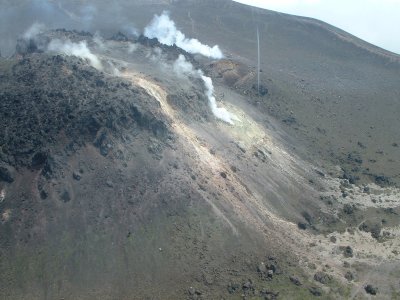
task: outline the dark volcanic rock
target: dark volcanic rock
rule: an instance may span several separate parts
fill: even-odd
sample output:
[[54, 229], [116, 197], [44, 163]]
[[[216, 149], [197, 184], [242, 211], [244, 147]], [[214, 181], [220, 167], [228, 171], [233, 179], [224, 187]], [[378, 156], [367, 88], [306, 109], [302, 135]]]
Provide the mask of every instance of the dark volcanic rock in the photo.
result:
[[366, 221], [359, 226], [359, 230], [366, 232], [369, 232], [373, 238], [378, 239], [380, 236], [381, 231], [382, 227], [381, 225], [376, 223], [372, 223], [368, 221]]
[[192, 287], [191, 287], [188, 289], [189, 299], [194, 300], [204, 299], [202, 297], [202, 292]]
[[371, 285], [371, 284], [367, 284], [369, 285], [365, 286], [365, 289], [366, 293], [373, 295], [376, 295], [378, 292], [378, 288]]
[[312, 225], [313, 223], [313, 218], [307, 211], [303, 211], [305, 212], [302, 212], [302, 215], [309, 225]]
[[114, 186], [113, 182], [111, 180], [107, 180], [106, 182], [106, 186], [110, 188], [113, 188]]
[[387, 177], [382, 175], [378, 175], [380, 176], [374, 176], [375, 183], [380, 186], [383, 187], [390, 186], [391, 184], [390, 178]]
[[288, 117], [282, 120], [282, 122], [288, 125], [293, 125], [297, 123], [297, 121], [294, 117], [290, 116], [291, 117]]
[[266, 267], [265, 263], [262, 262], [262, 264], [261, 262], [257, 268], [257, 271], [262, 274], [267, 273], [268, 269], [267, 271], [267, 265]]
[[49, 179], [56, 175], [57, 173], [57, 164], [55, 160], [52, 156], [49, 156], [44, 165], [42, 169], [41, 173], [45, 178]]
[[282, 274], [282, 270], [279, 264], [278, 263], [277, 259], [274, 257], [269, 257], [269, 261], [267, 265], [267, 267], [269, 271], [272, 271], [272, 274], [277, 275], [278, 275]]
[[141, 35], [137, 38], [136, 42], [146, 46], [149, 47], [154, 48], [156, 47], [162, 49], [167, 56], [168, 54], [168, 59], [174, 60], [177, 59], [180, 54], [182, 54], [191, 64], [198, 68], [199, 64], [193, 57], [194, 56], [190, 54], [184, 50], [178, 47], [174, 44], [171, 46], [163, 44], [160, 43], [157, 38], [153, 38], [151, 39], [143, 35]]
[[71, 200], [70, 193], [69, 194], [68, 190], [64, 189], [66, 190], [63, 190], [60, 196], [60, 199], [65, 203], [69, 202]]
[[260, 292], [260, 296], [264, 298], [262, 299], [275, 300], [273, 299], [278, 299], [279, 293], [280, 292], [275, 292], [270, 290], [266, 288], [263, 288]]
[[348, 257], [353, 257], [353, 249], [349, 246], [345, 246], [347, 247], [340, 247], [340, 248], [343, 252], [344, 257], [350, 258]]
[[74, 171], [72, 176], [74, 177], [72, 178], [78, 181], [82, 180], [80, 179], [82, 178], [80, 173], [76, 171]]
[[232, 282], [228, 284], [227, 289], [229, 293], [229, 294], [233, 294], [239, 291], [240, 289], [240, 285], [236, 283]]
[[242, 284], [242, 290], [245, 295], [253, 295], [255, 290], [255, 288], [252, 281], [250, 279], [248, 280]]
[[152, 39], [145, 37], [147, 36], [141, 35], [140, 35], [137, 40], [138, 43], [145, 45], [149, 47], [154, 47], [163, 45], [160, 43], [159, 42], [157, 38], [152, 38]]
[[110, 38], [112, 40], [116, 41], [125, 42], [129, 41], [128, 37], [124, 34], [120, 32], [117, 33]]
[[40, 196], [42, 200], [47, 199], [48, 195], [48, 194], [45, 190], [41, 190], [40, 192]]
[[317, 272], [314, 276], [314, 280], [315, 280], [323, 284], [327, 284], [328, 283], [332, 280], [331, 276], [323, 272]]
[[321, 288], [317, 287], [310, 287], [309, 290], [311, 294], [317, 297], [318, 297], [322, 296], [322, 292]]
[[3, 181], [8, 183], [12, 183], [14, 180], [10, 172], [7, 168], [3, 167], [0, 166], [0, 181]]
[[269, 91], [268, 92], [268, 88], [263, 85], [260, 85], [259, 92], [260, 95], [263, 96], [267, 95]]
[[193, 295], [191, 296], [195, 295], [195, 288], [191, 287], [189, 287], [188, 291], [189, 295]]
[[268, 263], [261, 262], [258, 266], [257, 271], [261, 279], [266, 280], [272, 280], [274, 276], [274, 275], [278, 275], [282, 274], [282, 271], [275, 257], [268, 257]]
[[294, 276], [290, 276], [289, 278], [292, 283], [298, 286], [301, 286], [302, 284], [299, 278]]
[[253, 285], [251, 280], [246, 281], [244, 284], [243, 282], [242, 288], [245, 292], [246, 291], [254, 289]]
[[308, 226], [306, 223], [302, 222], [298, 222], [298, 228], [304, 230], [305, 230], [309, 227]]
[[349, 153], [347, 159], [349, 163], [355, 164], [359, 165], [363, 163], [363, 161], [360, 154], [357, 152], [352, 152], [354, 153]]
[[[124, 129], [135, 130], [147, 130], [161, 139], [165, 138], [168, 132], [166, 124], [160, 110], [160, 104], [143, 90], [134, 86], [122, 79], [108, 76], [90, 66], [79, 58], [34, 53], [25, 55], [23, 59], [16, 61], [9, 61], [12, 65], [11, 71], [3, 74], [0, 83], [0, 134], [3, 154], [1, 158], [12, 157], [13, 166], [24, 166], [40, 169], [46, 166], [48, 158], [48, 150], [60, 142], [62, 136], [72, 139], [75, 145], [72, 150], [86, 143], [92, 143], [100, 129], [106, 129], [108, 133], [107, 139], [111, 136], [117, 137], [123, 135]], [[105, 140], [101, 147], [107, 146], [109, 141]], [[110, 151], [107, 149], [102, 151], [105, 155]], [[104, 82], [100, 86], [97, 82]]]
[[345, 204], [343, 208], [343, 212], [349, 215], [353, 214], [356, 208], [354, 205], [349, 204]]
[[41, 169], [45, 164], [47, 160], [48, 156], [48, 154], [44, 152], [37, 152], [32, 158], [31, 163], [31, 167], [34, 169]]
[[255, 83], [252, 87], [254, 91], [255, 90], [259, 96], [266, 96], [268, 93], [269, 92], [267, 87], [266, 86], [262, 84], [261, 83], [259, 87]]
[[348, 271], [348, 273], [347, 271], [344, 277], [349, 281], [353, 281], [354, 279], [354, 274], [352, 272]]

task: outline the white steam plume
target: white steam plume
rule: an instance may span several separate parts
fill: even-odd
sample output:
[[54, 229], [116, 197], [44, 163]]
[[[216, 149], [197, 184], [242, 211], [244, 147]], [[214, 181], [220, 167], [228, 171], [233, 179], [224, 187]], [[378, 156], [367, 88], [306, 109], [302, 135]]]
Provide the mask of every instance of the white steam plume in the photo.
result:
[[46, 28], [44, 24], [40, 23], [34, 23], [28, 30], [24, 32], [23, 37], [26, 41], [27, 40], [35, 39], [37, 35], [38, 35], [44, 31], [45, 31]]
[[204, 75], [200, 76], [204, 82], [204, 83], [206, 90], [206, 94], [209, 100], [209, 104], [214, 115], [218, 118], [229, 124], [233, 125], [234, 124], [233, 120], [238, 118], [232, 114], [225, 109], [226, 108], [218, 107], [217, 104], [216, 99], [214, 96], [214, 87], [211, 78]]
[[138, 37], [140, 34], [138, 30], [132, 25], [124, 25], [122, 29], [125, 34], [132, 37]]
[[108, 50], [107, 49], [107, 47], [102, 37], [99, 32], [97, 32], [94, 34], [93, 41], [99, 50], [104, 51]]
[[186, 60], [184, 56], [180, 54], [177, 60], [174, 62], [173, 67], [174, 71], [179, 75], [190, 75], [198, 77], [203, 80], [206, 91], [206, 95], [208, 99], [211, 110], [215, 117], [223, 121], [232, 125], [234, 124], [233, 120], [238, 120], [236, 116], [231, 113], [224, 108], [217, 106], [217, 102], [214, 93], [214, 87], [212, 81], [210, 77], [205, 76], [202, 70], [195, 70], [192, 64]]
[[180, 48], [192, 54], [200, 54], [207, 57], [217, 59], [223, 58], [223, 54], [217, 45], [211, 47], [207, 45], [202, 44], [199, 40], [195, 39], [189, 39], [180, 31], [176, 27], [174, 21], [170, 19], [168, 14], [164, 11], [161, 15], [155, 15], [151, 23], [146, 27], [144, 31], [144, 35], [149, 38], [157, 38], [160, 43], [170, 46], [175, 45]]
[[127, 51], [130, 55], [131, 54], [137, 50], [137, 45], [132, 43], [130, 43], [129, 42]]
[[86, 40], [78, 43], [74, 43], [69, 40], [65, 41], [62, 41], [58, 39], [54, 39], [56, 40], [52, 40], [48, 46], [48, 51], [52, 51], [62, 53], [69, 56], [76, 56], [88, 60], [91, 66], [99, 70], [103, 70], [103, 66], [99, 58], [94, 54], [90, 50], [87, 46]]
[[200, 76], [203, 74], [202, 71], [199, 70], [195, 71], [192, 64], [186, 60], [185, 56], [181, 54], [180, 54], [177, 60], [174, 62], [173, 67], [174, 71], [180, 76], [185, 75], [196, 75], [196, 74]]

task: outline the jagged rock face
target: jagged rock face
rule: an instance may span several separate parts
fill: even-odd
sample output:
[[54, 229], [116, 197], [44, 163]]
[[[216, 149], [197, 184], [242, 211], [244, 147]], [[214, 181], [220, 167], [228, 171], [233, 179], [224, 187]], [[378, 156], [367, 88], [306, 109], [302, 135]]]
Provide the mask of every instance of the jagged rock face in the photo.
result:
[[0, 120], [1, 126], [2, 145], [0, 154], [2, 160], [16, 167], [36, 167], [45, 163], [45, 157], [39, 157], [41, 153], [46, 153], [59, 142], [59, 138], [63, 135], [74, 144], [81, 145], [94, 142], [100, 130], [107, 130], [116, 136], [121, 136], [126, 129], [132, 132], [144, 129], [161, 138], [166, 137], [168, 129], [159, 112], [159, 103], [151, 102], [143, 90], [121, 79], [111, 78], [89, 66], [78, 58], [33, 54], [11, 64], [1, 75], [1, 116]]

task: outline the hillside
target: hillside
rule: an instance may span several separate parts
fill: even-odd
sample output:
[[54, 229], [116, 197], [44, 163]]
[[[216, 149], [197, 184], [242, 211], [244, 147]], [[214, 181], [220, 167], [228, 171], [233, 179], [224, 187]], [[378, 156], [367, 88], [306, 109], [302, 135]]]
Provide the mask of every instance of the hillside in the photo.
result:
[[[229, 1], [183, 1], [123, 1], [110, 5], [104, 1], [45, 2], [52, 16], [40, 9], [43, 2], [3, 4], [7, 11], [22, 15], [35, 5], [41, 16], [51, 24], [46, 27], [33, 27], [17, 39], [11, 31], [0, 36], [4, 41], [14, 36], [15, 52], [0, 60], [0, 292], [1, 299], [243, 299], [364, 299], [376, 291], [380, 299], [398, 298], [400, 183], [400, 101], [400, 56], [368, 44], [323, 22], [249, 7]], [[257, 85], [257, 26], [260, 33], [261, 63], [260, 90]], [[81, 21], [82, 7], [95, 6], [91, 22]], [[136, 28], [138, 35], [122, 26], [128, 19]], [[169, 36], [160, 37], [161, 27], [169, 27]], [[28, 17], [20, 22], [29, 27], [33, 21]]]

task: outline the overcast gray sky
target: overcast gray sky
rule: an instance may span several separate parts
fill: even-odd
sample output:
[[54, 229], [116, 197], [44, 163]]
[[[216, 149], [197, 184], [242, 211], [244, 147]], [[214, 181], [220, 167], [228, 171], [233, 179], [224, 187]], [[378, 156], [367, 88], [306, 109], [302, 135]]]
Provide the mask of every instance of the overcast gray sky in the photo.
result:
[[371, 43], [396, 53], [400, 54], [400, 0], [233, 0], [235, 1], [281, 12], [315, 18], [326, 22], [342, 29]]

